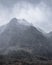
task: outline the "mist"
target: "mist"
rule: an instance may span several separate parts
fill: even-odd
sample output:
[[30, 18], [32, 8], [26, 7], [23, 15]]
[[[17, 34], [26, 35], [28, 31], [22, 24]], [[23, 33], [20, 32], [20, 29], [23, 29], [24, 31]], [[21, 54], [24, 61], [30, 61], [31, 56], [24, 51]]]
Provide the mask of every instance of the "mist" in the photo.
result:
[[[1, 3], [0, 6], [0, 26], [5, 24], [9, 22], [12, 18], [16, 17], [18, 19], [24, 19], [28, 21], [28, 22], [32, 24], [36, 27], [38, 27], [45, 31], [46, 32], [52, 31], [52, 10], [45, 2], [41, 1], [40, 2], [35, 4], [35, 5], [32, 3], [28, 1], [29, 2], [25, 1], [19, 1], [17, 2], [16, 0], [16, 3], [11, 5], [10, 3], [10, 6], [12, 7], [10, 7], [6, 5]], [[7, 7], [6, 8], [6, 6], [7, 6]]]

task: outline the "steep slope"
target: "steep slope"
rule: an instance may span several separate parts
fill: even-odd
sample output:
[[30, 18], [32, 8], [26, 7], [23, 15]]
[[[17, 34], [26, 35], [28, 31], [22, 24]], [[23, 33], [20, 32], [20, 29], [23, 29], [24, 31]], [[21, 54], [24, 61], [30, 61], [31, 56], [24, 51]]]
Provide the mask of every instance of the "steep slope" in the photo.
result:
[[[48, 53], [50, 49], [50, 45], [51, 46], [49, 41], [48, 41], [46, 37], [43, 36], [41, 32], [38, 31], [35, 27], [28, 23], [27, 22], [27, 25], [25, 20], [19, 20], [15, 18], [13, 18], [5, 27], [5, 28], [1, 34], [0, 35], [0, 51], [2, 48], [3, 52], [7, 51], [8, 53], [8, 50], [16, 50], [20, 49], [23, 50], [24, 49], [25, 51], [34, 52], [32, 53], [37, 54], [40, 55], [38, 54], [42, 55], [44, 54], [44, 55]], [[24, 24], [23, 24], [19, 22], [24, 22]], [[25, 23], [26, 25], [24, 25]], [[2, 51], [1, 50], [1, 52], [2, 52]]]
[[[50, 51], [51, 45], [49, 41], [46, 37], [45, 38], [43, 34], [42, 36], [42, 33], [38, 31], [35, 27], [31, 26], [26, 30], [25, 30], [22, 42], [23, 44], [20, 46], [24, 47], [28, 48], [27, 47], [33, 51], [34, 54], [35, 52], [36, 56], [38, 54], [39, 56], [39, 53], [44, 55], [44, 52], [46, 54]], [[25, 44], [24, 45], [24, 43], [25, 43]]]

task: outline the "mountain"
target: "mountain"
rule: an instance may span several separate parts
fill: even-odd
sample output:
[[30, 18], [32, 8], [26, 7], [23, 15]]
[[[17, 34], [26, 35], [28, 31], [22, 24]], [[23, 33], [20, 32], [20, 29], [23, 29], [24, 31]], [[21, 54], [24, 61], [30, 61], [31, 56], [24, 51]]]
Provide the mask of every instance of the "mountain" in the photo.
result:
[[39, 31], [32, 25], [25, 20], [24, 19], [20, 20], [15, 18], [13, 18], [9, 23], [4, 26], [0, 32], [2, 31], [2, 33], [0, 33], [0, 50], [1, 54], [3, 52], [4, 53], [5, 51], [5, 53], [10, 51], [10, 50], [14, 51], [12, 50], [24, 50], [34, 54], [35, 56], [35, 54], [38, 55], [47, 55], [49, 52], [51, 48], [51, 45], [48, 39]]

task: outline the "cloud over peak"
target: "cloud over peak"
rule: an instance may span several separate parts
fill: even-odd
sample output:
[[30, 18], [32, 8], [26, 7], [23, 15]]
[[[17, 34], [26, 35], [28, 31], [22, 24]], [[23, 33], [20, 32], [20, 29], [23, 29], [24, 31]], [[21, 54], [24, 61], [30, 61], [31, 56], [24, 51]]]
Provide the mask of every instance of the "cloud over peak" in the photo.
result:
[[34, 26], [39, 27], [48, 32], [51, 31], [52, 27], [51, 25], [52, 23], [52, 0], [0, 0], [0, 4], [1, 2], [0, 7], [0, 25], [6, 24], [11, 18], [15, 17], [19, 19], [25, 19], [34, 25]]

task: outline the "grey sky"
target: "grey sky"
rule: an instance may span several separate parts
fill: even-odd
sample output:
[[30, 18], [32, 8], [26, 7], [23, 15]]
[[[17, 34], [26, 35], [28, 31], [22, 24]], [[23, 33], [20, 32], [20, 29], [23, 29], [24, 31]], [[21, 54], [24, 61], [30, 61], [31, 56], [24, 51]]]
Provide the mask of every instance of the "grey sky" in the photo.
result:
[[0, 25], [6, 24], [11, 18], [15, 17], [20, 19], [24, 19], [23, 18], [30, 22], [31, 23], [35, 26], [40, 28], [47, 32], [52, 31], [52, 0], [0, 0]]

